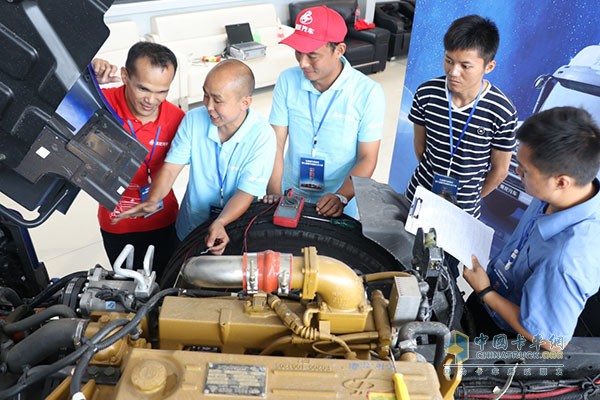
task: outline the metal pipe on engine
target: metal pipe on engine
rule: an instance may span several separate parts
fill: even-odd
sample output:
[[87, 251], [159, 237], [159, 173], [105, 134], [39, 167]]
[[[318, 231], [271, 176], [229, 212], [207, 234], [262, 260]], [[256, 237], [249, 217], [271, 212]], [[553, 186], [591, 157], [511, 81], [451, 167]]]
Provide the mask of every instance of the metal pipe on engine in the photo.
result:
[[[333, 258], [325, 256], [317, 256], [316, 248], [312, 247], [303, 248], [304, 258], [294, 258], [294, 262], [292, 276], [298, 276], [297, 269], [302, 272], [301, 276], [305, 277], [301, 287], [303, 289], [302, 294], [303, 298], [308, 299], [314, 299], [314, 292], [319, 294], [332, 311], [356, 311], [365, 299], [365, 293], [362, 281], [350, 267], [344, 263]], [[297, 288], [297, 283], [292, 280], [292, 288]]]
[[390, 323], [390, 319], [387, 308], [387, 302], [381, 290], [374, 290], [371, 296], [371, 303], [373, 307], [373, 316], [378, 335], [380, 346], [378, 353], [381, 358], [386, 358], [389, 354], [389, 347], [392, 341], [392, 332]]
[[[131, 244], [127, 244], [119, 255], [115, 261], [113, 265], [113, 269], [115, 273], [121, 276], [135, 280], [138, 287], [143, 290], [148, 289], [148, 285], [141, 273], [132, 270], [134, 257], [134, 248]], [[126, 264], [126, 268], [122, 268], [124, 261]]]
[[243, 279], [242, 256], [196, 256], [188, 259], [183, 265], [181, 272], [181, 278], [187, 283], [200, 288], [238, 288], [242, 287]]
[[[400, 346], [403, 354], [402, 361], [408, 361], [404, 356], [404, 353], [415, 353], [417, 345], [416, 338], [419, 335], [432, 335], [436, 337], [436, 344], [434, 360], [434, 365], [437, 369], [441, 364], [445, 356], [447, 347], [449, 343], [451, 334], [447, 326], [439, 322], [433, 322], [413, 321], [402, 325], [399, 332], [398, 339], [401, 344]], [[407, 356], [412, 357], [412, 355], [408, 355]]]
[[352, 351], [345, 341], [342, 340], [338, 337], [329, 333], [325, 333], [316, 328], [303, 325], [302, 320], [283, 302], [277, 296], [269, 294], [268, 297], [268, 304], [280, 318], [286, 327], [293, 331], [297, 335], [304, 339], [312, 341], [316, 341], [320, 340], [338, 344], [344, 351], [344, 357], [347, 359], [356, 359], [356, 353]]
[[254, 253], [246, 253], [242, 256], [204, 256], [192, 257], [185, 262], [181, 271], [181, 278], [186, 284], [204, 288], [243, 288], [252, 294], [260, 290], [270, 293], [279, 289], [302, 289], [302, 299], [313, 300], [318, 293], [333, 311], [356, 311], [364, 301], [365, 293], [361, 280], [352, 269], [344, 263], [332, 258], [318, 255], [315, 247], [307, 247], [303, 250], [303, 257], [294, 257], [290, 254], [269, 251]]

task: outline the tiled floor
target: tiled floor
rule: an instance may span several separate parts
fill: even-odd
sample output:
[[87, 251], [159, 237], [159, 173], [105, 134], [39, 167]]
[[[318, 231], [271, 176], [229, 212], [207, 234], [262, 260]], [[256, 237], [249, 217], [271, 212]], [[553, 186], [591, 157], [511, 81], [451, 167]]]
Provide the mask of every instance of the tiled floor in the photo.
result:
[[[108, 261], [103, 248], [96, 215], [97, 209], [97, 202], [81, 191], [67, 215], [56, 213], [43, 225], [30, 231], [38, 257], [46, 266], [51, 277], [58, 277], [74, 271], [89, 269], [98, 264], [108, 267]], [[395, 136], [406, 66], [406, 57], [388, 63], [385, 71], [369, 76], [383, 86], [385, 92], [387, 105], [383, 139], [380, 150], [378, 166], [372, 178], [380, 182], [387, 182], [388, 178]], [[258, 90], [254, 97], [253, 108], [264, 115], [268, 116], [271, 104], [272, 90], [268, 89]], [[187, 181], [187, 171], [178, 178], [175, 187], [176, 193], [181, 200]]]

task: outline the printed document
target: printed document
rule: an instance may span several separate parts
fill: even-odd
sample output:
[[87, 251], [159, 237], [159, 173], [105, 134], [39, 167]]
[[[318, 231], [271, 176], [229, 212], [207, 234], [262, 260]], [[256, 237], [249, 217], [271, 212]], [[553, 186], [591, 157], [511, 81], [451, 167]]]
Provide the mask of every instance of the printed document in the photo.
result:
[[419, 185], [416, 190], [410, 211], [404, 228], [412, 234], [416, 234], [418, 228], [422, 228], [425, 233], [429, 232], [430, 228], [435, 228], [437, 239], [437, 246], [442, 247], [444, 251], [452, 255], [469, 268], [472, 269], [471, 255], [476, 255], [481, 265], [485, 268], [489, 259], [494, 230], [455, 205]]

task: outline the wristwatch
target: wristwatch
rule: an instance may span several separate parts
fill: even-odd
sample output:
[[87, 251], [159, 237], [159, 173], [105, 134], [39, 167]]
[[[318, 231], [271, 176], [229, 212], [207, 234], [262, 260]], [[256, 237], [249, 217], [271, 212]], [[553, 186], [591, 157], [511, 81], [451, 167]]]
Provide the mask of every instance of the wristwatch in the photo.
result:
[[345, 206], [348, 204], [348, 199], [343, 195], [339, 193], [335, 193], [335, 196], [337, 196], [342, 204]]

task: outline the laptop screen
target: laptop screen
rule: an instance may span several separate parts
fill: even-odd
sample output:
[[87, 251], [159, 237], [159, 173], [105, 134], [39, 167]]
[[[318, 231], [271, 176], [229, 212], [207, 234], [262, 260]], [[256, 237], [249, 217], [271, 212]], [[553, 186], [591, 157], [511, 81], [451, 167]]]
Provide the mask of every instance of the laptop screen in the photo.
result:
[[228, 39], [230, 45], [244, 43], [253, 41], [251, 30], [249, 23], [239, 23], [241, 24], [226, 25], [225, 27]]

